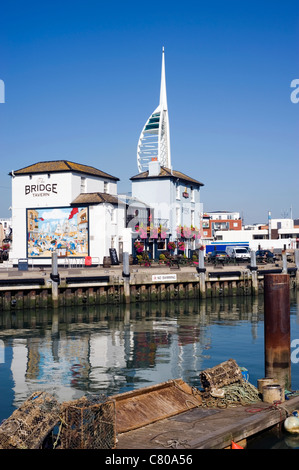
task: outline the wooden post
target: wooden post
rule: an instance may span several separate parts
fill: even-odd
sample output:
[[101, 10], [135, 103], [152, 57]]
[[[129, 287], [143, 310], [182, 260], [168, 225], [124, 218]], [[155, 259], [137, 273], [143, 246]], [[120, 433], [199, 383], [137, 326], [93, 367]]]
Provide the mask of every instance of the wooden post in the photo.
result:
[[205, 298], [206, 296], [206, 269], [204, 266], [204, 250], [199, 249], [198, 252], [198, 266], [199, 280], [200, 292], [200, 296], [201, 298]]
[[273, 377], [285, 389], [291, 390], [291, 368], [290, 333], [290, 290], [289, 275], [285, 274], [268, 274], [264, 276], [264, 325], [265, 369], [265, 377]]
[[57, 253], [55, 250], [52, 254], [52, 272], [50, 278], [51, 276], [52, 282], [52, 303], [54, 308], [58, 308], [58, 287], [59, 281], [58, 266]]
[[52, 323], [51, 334], [58, 334], [59, 330], [59, 315], [58, 311], [54, 311], [52, 315]]
[[257, 295], [258, 293], [258, 279], [256, 261], [256, 253], [255, 251], [251, 251], [251, 263], [250, 267], [252, 283], [252, 293], [253, 295]]
[[287, 274], [287, 257], [286, 252], [284, 249], [282, 252], [282, 272], [283, 274]]
[[124, 323], [125, 325], [129, 325], [130, 321], [130, 317], [131, 311], [130, 307], [126, 306], [125, 308], [124, 317]]
[[294, 255], [295, 263], [297, 271], [296, 272], [296, 284], [298, 287], [299, 281], [299, 250], [297, 249], [294, 250]]
[[130, 303], [130, 277], [129, 258], [129, 254], [128, 252], [124, 252], [123, 255], [123, 268], [124, 288], [124, 293], [125, 303], [128, 304]]

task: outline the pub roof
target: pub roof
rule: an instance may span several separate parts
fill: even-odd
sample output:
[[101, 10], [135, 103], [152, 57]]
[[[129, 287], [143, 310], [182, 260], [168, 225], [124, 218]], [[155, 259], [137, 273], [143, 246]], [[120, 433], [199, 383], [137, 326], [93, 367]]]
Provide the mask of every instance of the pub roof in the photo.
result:
[[23, 168], [18, 170], [13, 171], [9, 173], [11, 176], [18, 175], [36, 174], [49, 173], [72, 172], [112, 179], [112, 180], [119, 181], [119, 178], [116, 177], [102, 171], [91, 166], [86, 165], [65, 160], [56, 160], [54, 161], [45, 161], [36, 163]]
[[78, 204], [98, 204], [102, 203], [119, 204], [123, 204], [123, 202], [122, 201], [118, 199], [118, 197], [107, 193], [95, 192], [93, 193], [82, 193], [77, 196], [72, 202], [71, 205]]
[[200, 186], [204, 186], [204, 184], [195, 179], [188, 176], [181, 172], [167, 168], [162, 166], [158, 175], [153, 175], [149, 176], [149, 172], [148, 170], [140, 173], [130, 178], [133, 182], [135, 180], [144, 179], [171, 178], [175, 180], [179, 179], [180, 180], [190, 183], [193, 183]]

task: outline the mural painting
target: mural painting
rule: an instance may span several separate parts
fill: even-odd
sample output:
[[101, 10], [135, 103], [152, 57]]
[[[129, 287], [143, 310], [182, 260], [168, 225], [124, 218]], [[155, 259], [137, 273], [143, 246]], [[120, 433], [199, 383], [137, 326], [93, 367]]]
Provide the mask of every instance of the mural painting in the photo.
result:
[[55, 249], [59, 256], [66, 257], [83, 257], [88, 256], [88, 207], [64, 207], [59, 208], [27, 209], [27, 258], [35, 257], [46, 258], [51, 257]]

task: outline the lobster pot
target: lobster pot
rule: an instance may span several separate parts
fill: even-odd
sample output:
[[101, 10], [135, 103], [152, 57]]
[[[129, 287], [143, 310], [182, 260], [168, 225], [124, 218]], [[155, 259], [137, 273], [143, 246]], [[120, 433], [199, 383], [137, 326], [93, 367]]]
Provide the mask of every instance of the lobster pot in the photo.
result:
[[201, 383], [204, 389], [207, 390], [214, 388], [218, 389], [222, 387], [233, 383], [242, 381], [243, 379], [242, 372], [237, 364], [234, 359], [230, 359], [212, 368], [204, 370], [200, 373], [200, 377]]
[[62, 404], [62, 426], [60, 436], [60, 449], [106, 449], [115, 448], [116, 442], [115, 407], [115, 402], [112, 400], [105, 401], [99, 397], [82, 397], [80, 399]]
[[41, 449], [48, 435], [59, 422], [60, 406], [56, 399], [51, 395], [42, 391], [37, 391], [30, 396], [14, 413], [0, 425], [0, 449]]

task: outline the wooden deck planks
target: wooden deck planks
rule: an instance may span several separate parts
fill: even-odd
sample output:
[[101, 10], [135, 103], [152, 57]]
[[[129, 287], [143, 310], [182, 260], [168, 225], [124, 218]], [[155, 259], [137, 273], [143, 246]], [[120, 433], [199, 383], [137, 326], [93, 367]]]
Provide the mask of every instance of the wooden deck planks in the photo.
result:
[[299, 397], [295, 397], [275, 407], [261, 401], [254, 406], [241, 406], [224, 409], [209, 409], [201, 407], [190, 410], [170, 418], [127, 432], [118, 435], [117, 449], [213, 449], [222, 449], [231, 445], [231, 441], [237, 442], [284, 421], [288, 413], [299, 407]]
[[201, 405], [201, 399], [199, 394], [194, 395], [192, 388], [181, 379], [175, 379], [155, 385], [112, 396], [111, 399], [115, 401], [116, 417], [116, 429], [118, 433], [126, 432], [178, 414], [189, 409], [197, 407]]

